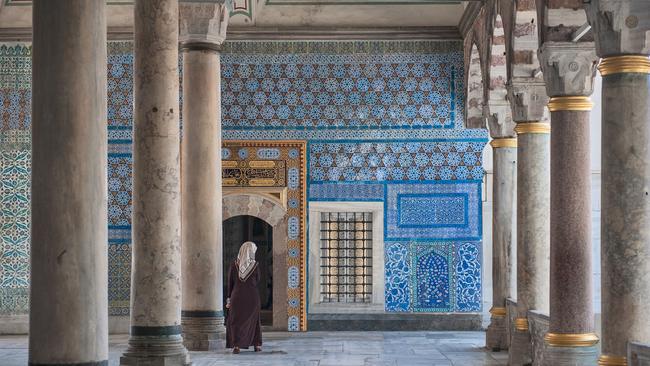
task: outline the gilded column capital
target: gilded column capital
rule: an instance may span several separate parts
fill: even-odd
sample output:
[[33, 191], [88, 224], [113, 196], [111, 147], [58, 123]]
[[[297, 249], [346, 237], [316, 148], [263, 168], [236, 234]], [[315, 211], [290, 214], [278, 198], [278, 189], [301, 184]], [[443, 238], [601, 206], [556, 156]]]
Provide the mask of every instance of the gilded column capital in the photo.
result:
[[484, 115], [487, 120], [488, 128], [490, 135], [493, 139], [515, 137], [514, 128], [515, 124], [512, 118], [512, 113], [510, 104], [506, 99], [496, 101], [490, 100], [486, 106], [484, 106]]
[[609, 56], [630, 54], [639, 55], [645, 55], [650, 54], [650, 2], [646, 0], [593, 0], [584, 3], [584, 7], [594, 35], [597, 54], [604, 58]]
[[562, 96], [587, 96], [592, 94], [593, 90], [593, 84], [598, 58], [595, 51], [595, 47], [593, 42], [581, 42], [577, 43], [569, 42], [547, 42], [539, 49], [539, 58], [544, 77], [546, 84], [547, 95], [551, 97]]
[[507, 85], [508, 97], [512, 111], [512, 118], [515, 122], [540, 121], [544, 119], [545, 109], [544, 109], [548, 102], [548, 98], [545, 85], [543, 81], [538, 79], [531, 79], [515, 78]]
[[181, 0], [179, 3], [179, 42], [183, 48], [211, 49], [218, 50], [225, 40], [229, 18], [229, 0]]

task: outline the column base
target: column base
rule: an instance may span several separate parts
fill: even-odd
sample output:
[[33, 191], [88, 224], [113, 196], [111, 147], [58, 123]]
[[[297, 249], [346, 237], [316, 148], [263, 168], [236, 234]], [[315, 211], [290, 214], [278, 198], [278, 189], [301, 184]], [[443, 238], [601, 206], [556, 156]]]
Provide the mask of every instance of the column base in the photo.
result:
[[183, 316], [181, 322], [182, 328], [183, 344], [189, 351], [202, 351], [221, 350], [226, 348], [225, 335], [224, 320], [223, 316], [207, 317]]
[[532, 346], [530, 334], [528, 330], [523, 331], [515, 328], [512, 337], [509, 351], [508, 366], [523, 366], [532, 365]]
[[496, 352], [508, 349], [507, 338], [506, 324], [506, 320], [505, 316], [494, 316], [494, 314], [491, 318], [491, 322], [487, 329], [486, 336], [486, 347], [491, 350]]
[[120, 366], [191, 366], [189, 354], [187, 350], [183, 345], [181, 335], [174, 335], [172, 336], [131, 336], [129, 339], [129, 346], [127, 350], [120, 359]]
[[544, 357], [545, 365], [562, 366], [590, 366], [597, 365], [598, 357], [598, 348], [596, 345], [585, 347], [568, 347], [552, 346], [547, 344]]

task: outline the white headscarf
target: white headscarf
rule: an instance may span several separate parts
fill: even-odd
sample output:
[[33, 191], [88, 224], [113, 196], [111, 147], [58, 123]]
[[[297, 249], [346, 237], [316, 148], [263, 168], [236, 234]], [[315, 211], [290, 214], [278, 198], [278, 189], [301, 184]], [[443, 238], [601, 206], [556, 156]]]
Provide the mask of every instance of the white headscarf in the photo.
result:
[[242, 244], [239, 251], [237, 259], [238, 267], [238, 272], [239, 278], [243, 281], [247, 280], [250, 275], [255, 268], [257, 263], [255, 260], [255, 255], [257, 248], [256, 244], [249, 241]]

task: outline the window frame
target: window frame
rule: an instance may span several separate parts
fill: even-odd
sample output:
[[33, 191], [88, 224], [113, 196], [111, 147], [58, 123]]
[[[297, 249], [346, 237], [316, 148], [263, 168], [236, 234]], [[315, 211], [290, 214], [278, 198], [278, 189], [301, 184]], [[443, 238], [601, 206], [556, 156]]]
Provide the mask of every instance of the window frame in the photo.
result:
[[[385, 312], [385, 278], [384, 255], [384, 202], [375, 202], [311, 201], [309, 205], [309, 214], [308, 218], [309, 224], [308, 263], [309, 280], [308, 284], [309, 306], [309, 313], [339, 313], [362, 312]], [[353, 213], [356, 212], [365, 212], [372, 213], [372, 242], [371, 246], [372, 252], [372, 290], [371, 301], [366, 303], [356, 302], [321, 302], [321, 286], [320, 277], [321, 273], [320, 258], [321, 213]]]

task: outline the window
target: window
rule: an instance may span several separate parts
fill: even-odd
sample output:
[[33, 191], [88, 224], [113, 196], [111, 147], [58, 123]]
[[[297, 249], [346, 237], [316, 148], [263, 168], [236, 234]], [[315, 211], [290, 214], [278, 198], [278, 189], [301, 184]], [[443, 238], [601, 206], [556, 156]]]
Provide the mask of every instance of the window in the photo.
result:
[[308, 256], [308, 301], [310, 314], [380, 313], [385, 311], [384, 224], [384, 202], [318, 201], [310, 201], [309, 205], [308, 222], [309, 233]]
[[373, 258], [372, 250], [373, 212], [321, 212], [320, 220], [320, 301], [324, 303], [371, 303], [373, 286], [372, 282]]

